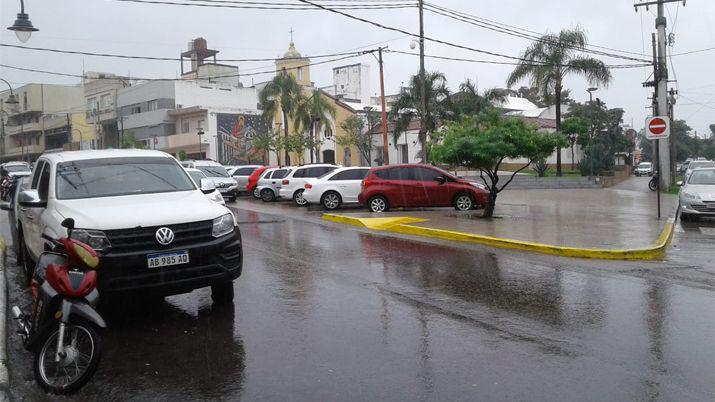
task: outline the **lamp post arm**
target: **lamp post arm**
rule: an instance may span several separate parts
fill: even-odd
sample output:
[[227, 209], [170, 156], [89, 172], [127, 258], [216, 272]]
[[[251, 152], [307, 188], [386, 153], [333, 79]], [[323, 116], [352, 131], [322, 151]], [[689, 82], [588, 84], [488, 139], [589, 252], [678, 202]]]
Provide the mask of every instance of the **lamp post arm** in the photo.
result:
[[8, 86], [10, 90], [10, 94], [13, 94], [13, 90], [9, 82], [2, 78], [0, 78], [0, 81], [2, 81]]

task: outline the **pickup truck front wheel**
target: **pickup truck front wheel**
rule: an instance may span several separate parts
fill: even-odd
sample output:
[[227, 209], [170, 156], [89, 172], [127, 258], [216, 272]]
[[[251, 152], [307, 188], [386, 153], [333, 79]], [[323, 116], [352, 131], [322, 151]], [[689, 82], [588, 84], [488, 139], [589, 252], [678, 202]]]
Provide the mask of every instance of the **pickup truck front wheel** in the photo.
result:
[[215, 304], [228, 304], [233, 302], [234, 296], [234, 292], [233, 281], [226, 282], [211, 286], [211, 295], [212, 299]]

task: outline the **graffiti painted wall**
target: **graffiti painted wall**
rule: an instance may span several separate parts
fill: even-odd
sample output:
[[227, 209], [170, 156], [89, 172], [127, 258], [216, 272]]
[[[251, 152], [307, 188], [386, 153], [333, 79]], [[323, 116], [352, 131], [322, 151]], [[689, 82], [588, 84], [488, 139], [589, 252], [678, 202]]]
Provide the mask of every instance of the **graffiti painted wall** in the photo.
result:
[[218, 113], [217, 118], [219, 158], [219, 162], [223, 164], [263, 163], [265, 157], [264, 152], [253, 148], [252, 145], [252, 140], [256, 134], [264, 134], [269, 131], [268, 126], [259, 114], [230, 114]]

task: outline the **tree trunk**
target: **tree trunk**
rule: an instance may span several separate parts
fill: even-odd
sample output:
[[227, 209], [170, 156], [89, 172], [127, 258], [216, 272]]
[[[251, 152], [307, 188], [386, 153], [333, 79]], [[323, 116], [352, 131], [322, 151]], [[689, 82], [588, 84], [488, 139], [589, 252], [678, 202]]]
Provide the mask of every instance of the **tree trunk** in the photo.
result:
[[311, 125], [310, 130], [311, 140], [309, 144], [310, 146], [310, 164], [314, 163], [315, 139], [315, 134], [314, 129], [315, 127], [314, 120], [311, 119]]
[[[561, 82], [562, 81], [558, 80], [555, 87], [555, 92], [556, 130], [558, 132], [560, 132], [561, 126], [561, 93], [562, 87]], [[556, 176], [558, 177], [562, 176], [561, 157], [561, 147], [557, 147], [557, 159]]]
[[571, 168], [572, 172], [575, 168], [574, 159], [574, 144], [572, 141], [571, 146]]
[[496, 191], [491, 191], [489, 194], [486, 206], [482, 217], [485, 218], [489, 218], [493, 217], [493, 214], [495, 209], [495, 205], [498, 193], [494, 192]]
[[[288, 122], [287, 117], [285, 111], [282, 110], [283, 121], [284, 131], [284, 137], [287, 141], [288, 133]], [[285, 161], [286, 165], [290, 165], [290, 158], [289, 151], [286, 147], [285, 152]]]

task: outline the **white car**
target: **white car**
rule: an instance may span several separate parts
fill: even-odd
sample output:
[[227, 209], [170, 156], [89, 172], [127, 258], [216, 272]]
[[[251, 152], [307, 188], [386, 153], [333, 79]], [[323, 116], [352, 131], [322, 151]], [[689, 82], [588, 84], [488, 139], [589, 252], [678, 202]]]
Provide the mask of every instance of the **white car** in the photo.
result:
[[234, 202], [238, 194], [238, 185], [235, 179], [232, 178], [227, 171], [224, 166], [214, 161], [206, 160], [198, 160], [194, 161], [185, 161], [181, 164], [186, 168], [193, 168], [198, 169], [205, 173], [214, 183], [216, 187], [225, 199], [226, 197], [230, 202]]
[[652, 176], [653, 174], [653, 166], [651, 162], [642, 162], [636, 167], [635, 171], [635, 175], [638, 176], [644, 176], [642, 175]]
[[280, 168], [275, 168], [267, 169], [258, 180], [257, 189], [259, 196], [264, 202], [271, 202], [276, 200], [278, 196], [280, 188], [282, 187], [282, 179], [289, 174], [293, 167], [282, 167]]
[[[201, 180], [204, 179], [209, 179], [201, 170], [197, 169], [189, 168], [184, 168], [197, 186], [200, 186]], [[217, 189], [212, 192], [205, 195], [210, 200], [215, 202], [221, 205], [225, 205], [225, 200], [221, 194]]]
[[679, 198], [681, 211], [680, 216], [683, 221], [689, 220], [689, 218], [697, 218], [701, 216], [708, 216], [715, 217], [715, 168], [700, 168], [694, 170], [686, 177], [684, 182], [677, 182], [682, 186], [679, 193]]
[[316, 178], [340, 167], [339, 166], [328, 164], [312, 164], [295, 167], [281, 182], [282, 185], [279, 191], [279, 197], [285, 199], [292, 199], [299, 206], [304, 206], [308, 204], [302, 196], [303, 191], [305, 190], [304, 186], [308, 178]]
[[696, 169], [703, 168], [711, 168], [715, 167], [715, 162], [707, 160], [695, 160], [690, 162], [686, 170], [684, 175], [684, 179], [687, 179], [692, 172]]
[[318, 178], [307, 179], [302, 196], [309, 204], [321, 204], [326, 210], [333, 210], [338, 208], [343, 204], [358, 202], [358, 196], [361, 191], [361, 185], [362, 181], [368, 173], [370, 169], [369, 167], [346, 167], [333, 170]]
[[234, 299], [233, 280], [241, 275], [243, 255], [240, 232], [234, 216], [227, 208], [207, 199], [204, 195], [215, 190], [212, 180], [203, 179], [199, 188], [175, 159], [164, 152], [148, 150], [113, 149], [46, 153], [38, 158], [29, 188], [20, 192], [17, 198], [19, 206], [18, 232], [26, 280], [33, 276], [34, 264], [54, 240], [68, 235], [61, 223], [68, 217], [75, 221], [72, 237], [95, 249], [100, 257], [98, 287], [101, 295], [140, 291], [160, 295], [185, 293], [201, 287], [211, 286], [213, 301], [223, 303]]

